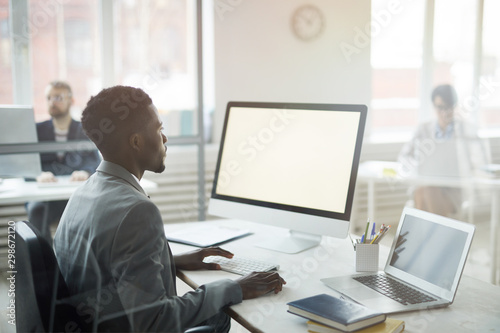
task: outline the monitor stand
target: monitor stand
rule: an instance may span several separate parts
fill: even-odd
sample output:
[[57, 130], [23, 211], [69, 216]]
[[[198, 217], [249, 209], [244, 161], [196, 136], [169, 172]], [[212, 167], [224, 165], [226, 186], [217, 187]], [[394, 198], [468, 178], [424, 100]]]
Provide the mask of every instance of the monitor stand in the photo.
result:
[[275, 251], [280, 252], [291, 254], [298, 253], [308, 249], [319, 245], [323, 236], [311, 234], [290, 230], [289, 235], [285, 237], [272, 238], [272, 240], [268, 240], [255, 244], [255, 246]]

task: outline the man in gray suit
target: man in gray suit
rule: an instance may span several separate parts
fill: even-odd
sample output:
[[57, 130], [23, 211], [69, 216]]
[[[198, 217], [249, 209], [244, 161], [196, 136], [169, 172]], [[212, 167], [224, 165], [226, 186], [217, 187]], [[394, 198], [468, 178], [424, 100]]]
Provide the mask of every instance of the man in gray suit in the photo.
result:
[[181, 332], [191, 327], [206, 324], [216, 325], [216, 332], [228, 332], [230, 324], [229, 318], [221, 310], [227, 306], [239, 303], [244, 299], [254, 298], [272, 291], [278, 294], [285, 282], [277, 273], [253, 273], [235, 280], [222, 280], [200, 286], [197, 290], [178, 296], [176, 292], [176, 269], [220, 269], [219, 265], [203, 263], [203, 259], [211, 254], [232, 258], [232, 253], [216, 247], [196, 250], [182, 255], [172, 256], [164, 231], [160, 212], [138, 183], [146, 170], [159, 173], [165, 169], [166, 145], [167, 139], [162, 131], [163, 127], [157, 110], [149, 96], [139, 88], [117, 86], [103, 90], [89, 101], [82, 115], [82, 125], [86, 134], [96, 145], [104, 158], [94, 175], [78, 188], [70, 199], [59, 224], [54, 241], [56, 256], [64, 278], [75, 300], [75, 306], [85, 322], [91, 322], [114, 309], [125, 310], [127, 316], [120, 319], [108, 321], [103, 329], [119, 331], [142, 331]]

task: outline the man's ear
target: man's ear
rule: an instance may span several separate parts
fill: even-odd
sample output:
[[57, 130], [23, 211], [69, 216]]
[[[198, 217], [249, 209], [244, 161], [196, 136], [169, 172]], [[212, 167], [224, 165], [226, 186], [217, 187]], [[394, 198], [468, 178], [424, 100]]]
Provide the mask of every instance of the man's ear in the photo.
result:
[[134, 151], [141, 151], [143, 146], [143, 140], [142, 136], [138, 133], [134, 133], [130, 135], [129, 139], [129, 143], [131, 147]]

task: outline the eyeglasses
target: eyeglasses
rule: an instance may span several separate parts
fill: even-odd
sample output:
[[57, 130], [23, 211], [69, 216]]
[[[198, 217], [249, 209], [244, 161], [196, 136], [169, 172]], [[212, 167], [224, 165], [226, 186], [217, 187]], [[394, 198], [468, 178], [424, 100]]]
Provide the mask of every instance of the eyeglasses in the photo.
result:
[[444, 112], [448, 112], [453, 110], [453, 107], [452, 106], [444, 105], [436, 105], [434, 104], [435, 109], [438, 111]]
[[50, 102], [50, 101], [57, 102], [61, 102], [67, 97], [71, 97], [71, 95], [64, 95], [66, 94], [62, 95], [47, 96], [47, 101]]

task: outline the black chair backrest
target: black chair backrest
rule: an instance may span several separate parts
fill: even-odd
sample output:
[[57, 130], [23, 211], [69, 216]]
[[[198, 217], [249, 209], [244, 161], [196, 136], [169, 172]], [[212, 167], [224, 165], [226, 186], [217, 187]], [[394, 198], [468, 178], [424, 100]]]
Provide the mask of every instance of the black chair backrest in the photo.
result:
[[60, 271], [53, 249], [32, 224], [25, 221], [15, 222], [15, 250], [16, 292], [15, 296], [16, 314], [16, 332], [68, 332], [87, 331], [87, 327], [83, 326], [75, 309], [72, 305], [59, 301], [69, 297], [69, 292]]

